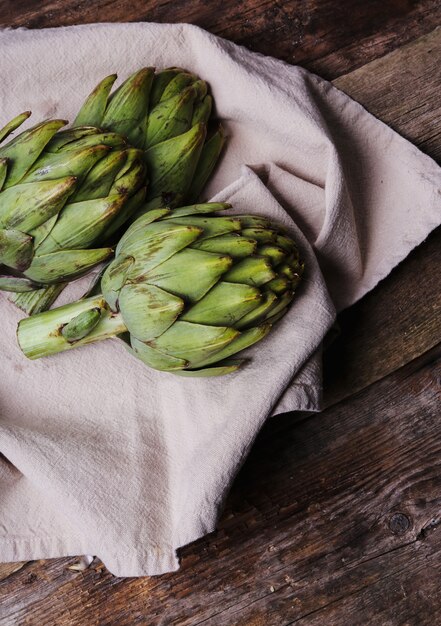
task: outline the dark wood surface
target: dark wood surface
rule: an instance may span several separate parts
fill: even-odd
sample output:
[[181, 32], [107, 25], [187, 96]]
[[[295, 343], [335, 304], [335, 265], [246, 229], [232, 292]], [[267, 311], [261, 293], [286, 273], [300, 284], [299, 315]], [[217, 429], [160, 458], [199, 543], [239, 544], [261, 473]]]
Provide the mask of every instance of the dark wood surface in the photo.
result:
[[[261, 433], [231, 492], [217, 532], [181, 550], [182, 569], [177, 573], [154, 578], [123, 579], [113, 578], [97, 560], [82, 573], [67, 569], [79, 559], [55, 559], [24, 564], [0, 566], [0, 622], [1, 626], [104, 625], [263, 626], [316, 625], [435, 626], [441, 622], [441, 357], [441, 288], [439, 279], [441, 232], [439, 228], [372, 292], [340, 316], [341, 334], [325, 355], [325, 395], [327, 410], [313, 417], [289, 415], [270, 421]], [[97, 21], [144, 20], [193, 22], [251, 48], [307, 67], [326, 77], [436, 159], [441, 159], [441, 38], [439, 2], [398, 0], [377, 2], [319, 0], [299, 2], [202, 2], [83, 1], [65, 0], [5, 0], [0, 5], [0, 25], [40, 27]]]
[[363, 65], [432, 30], [441, 23], [441, 5], [439, 0], [299, 0], [295, 1], [269, 0], [225, 0], [218, 2], [211, 0], [63, 0], [1, 0], [0, 5], [0, 25], [38, 28], [96, 22], [144, 21], [193, 23], [211, 32], [262, 53], [271, 55], [305, 67], [331, 79]]

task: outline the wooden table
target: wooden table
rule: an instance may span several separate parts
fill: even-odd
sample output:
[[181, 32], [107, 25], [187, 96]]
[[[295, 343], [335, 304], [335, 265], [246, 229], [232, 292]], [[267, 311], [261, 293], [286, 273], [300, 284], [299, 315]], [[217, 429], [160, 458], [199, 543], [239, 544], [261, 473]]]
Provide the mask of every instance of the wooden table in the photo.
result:
[[[312, 417], [286, 416], [268, 422], [235, 483], [217, 532], [180, 550], [182, 565], [180, 572], [155, 578], [116, 579], [96, 560], [83, 573], [68, 569], [77, 559], [57, 559], [17, 565], [0, 565], [0, 622], [1, 626], [33, 625], [38, 626], [69, 625], [220, 626], [357, 625], [420, 626], [441, 624], [441, 295], [441, 232], [439, 228], [372, 292], [340, 316], [342, 334], [325, 355], [325, 412]], [[189, 21], [255, 50], [301, 65], [329, 79], [434, 158], [441, 160], [441, 27], [441, 3], [437, 0], [352, 0], [348, 3], [329, 0], [265, 0], [225, 1], [147, 0], [4, 0], [0, 5], [0, 23], [9, 26], [45, 27], [99, 21]]]

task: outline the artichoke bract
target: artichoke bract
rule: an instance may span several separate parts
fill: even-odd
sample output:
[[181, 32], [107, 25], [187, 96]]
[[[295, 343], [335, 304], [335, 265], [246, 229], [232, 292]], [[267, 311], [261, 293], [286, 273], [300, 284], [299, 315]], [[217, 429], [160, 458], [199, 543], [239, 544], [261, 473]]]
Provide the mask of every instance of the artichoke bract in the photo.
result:
[[221, 125], [213, 123], [213, 128], [207, 128], [213, 106], [212, 96], [208, 92], [207, 83], [188, 71], [178, 68], [169, 68], [155, 73], [155, 68], [148, 67], [137, 71], [111, 94], [111, 90], [117, 76], [111, 75], [102, 80], [87, 98], [76, 118], [75, 125], [92, 125], [123, 134], [132, 145], [143, 150], [148, 168], [149, 182], [147, 202], [142, 211], [162, 207], [173, 207], [196, 201], [216, 164], [224, 143], [224, 134]]
[[[80, 127], [67, 130], [59, 130], [67, 123], [62, 120], [48, 120], [21, 133], [11, 141], [0, 148], [0, 289], [17, 293], [16, 303], [28, 312], [49, 305], [62, 287], [58, 285], [82, 275], [111, 255], [113, 250], [106, 244], [111, 236], [141, 205], [145, 198], [146, 168], [141, 150], [130, 147], [122, 135], [92, 127]], [[31, 115], [25, 113], [12, 120], [0, 133], [0, 140], [4, 139]], [[55, 286], [41, 291], [47, 285]]]
[[208, 203], [173, 209], [157, 209], [143, 215], [130, 226], [117, 245], [115, 258], [106, 269], [101, 280], [102, 293], [22, 320], [17, 333], [19, 346], [31, 360], [118, 335], [127, 340], [134, 355], [152, 368], [189, 376], [212, 376], [226, 374], [236, 370], [243, 362], [231, 357], [265, 337], [274, 323], [284, 315], [292, 300], [304, 269], [295, 243], [282, 229], [265, 218], [248, 215], [212, 215], [213, 211], [225, 210], [231, 205], [219, 203]]

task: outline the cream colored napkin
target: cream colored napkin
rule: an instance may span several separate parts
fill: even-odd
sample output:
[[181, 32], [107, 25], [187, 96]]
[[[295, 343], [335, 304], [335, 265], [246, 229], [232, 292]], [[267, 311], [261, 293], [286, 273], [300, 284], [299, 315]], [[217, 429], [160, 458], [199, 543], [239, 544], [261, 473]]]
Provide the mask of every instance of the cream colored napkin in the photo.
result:
[[1, 334], [0, 395], [0, 561], [33, 559], [85, 553], [98, 555], [116, 576], [158, 575], [179, 567], [175, 549], [213, 530], [226, 493], [262, 424], [269, 415], [292, 410], [317, 411], [320, 407], [320, 344], [335, 316], [335, 311], [352, 304], [391, 271], [441, 220], [441, 176], [439, 166], [327, 82], [303, 70], [247, 51], [190, 25], [102, 24], [35, 31], [4, 31], [0, 33], [1, 123], [23, 110], [33, 109], [32, 123], [50, 115], [72, 119], [85, 96], [103, 76], [117, 71], [122, 79], [142, 66], [184, 66], [208, 80], [229, 137], [225, 154], [205, 196], [232, 201], [236, 210], [266, 215], [285, 224], [298, 241], [306, 264], [305, 278], [290, 312], [264, 341], [248, 350], [253, 362], [236, 374], [217, 379], [184, 379], [149, 369], [129, 356], [116, 339], [34, 362], [24, 359], [15, 342], [15, 330], [20, 314], [5, 297], [0, 297]]

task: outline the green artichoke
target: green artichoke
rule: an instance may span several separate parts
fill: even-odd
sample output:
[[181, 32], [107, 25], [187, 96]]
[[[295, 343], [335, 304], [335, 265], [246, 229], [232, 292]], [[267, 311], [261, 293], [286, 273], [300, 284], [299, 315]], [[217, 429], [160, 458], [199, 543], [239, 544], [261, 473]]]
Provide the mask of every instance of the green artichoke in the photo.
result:
[[[212, 109], [212, 98], [207, 92], [207, 84], [186, 70], [171, 68], [155, 73], [154, 68], [143, 68], [128, 78], [114, 93], [110, 94], [116, 75], [112, 75], [101, 81], [84, 103], [71, 130], [57, 132], [65, 122], [59, 120], [47, 121], [20, 135], [0, 150], [0, 188], [6, 191], [0, 194], [0, 289], [17, 292], [10, 298], [27, 313], [42, 311], [49, 307], [68, 281], [86, 272], [109, 255], [108, 239], [124, 222], [153, 208], [176, 205], [184, 201], [193, 201], [200, 193], [217, 161], [224, 142], [223, 130], [219, 126], [207, 136], [207, 125]], [[11, 121], [0, 133], [0, 141], [18, 127], [30, 114], [25, 113]], [[144, 194], [146, 167], [149, 175], [148, 196]], [[97, 243], [108, 246], [90, 251], [89, 246]], [[29, 222], [28, 210], [34, 217]]]
[[[0, 289], [17, 293], [16, 302], [29, 312], [36, 308], [47, 306], [63, 287], [57, 284], [74, 279], [109, 257], [114, 252], [108, 245], [91, 249], [94, 245], [103, 246], [109, 238], [144, 203], [146, 170], [142, 151], [129, 146], [125, 138], [115, 132], [105, 132], [93, 127], [82, 127], [59, 131], [67, 123], [62, 120], [49, 120], [21, 133], [11, 141], [0, 148]], [[0, 133], [1, 142], [31, 114], [25, 113], [12, 120]], [[45, 290], [40, 288], [48, 285], [57, 285]]]
[[230, 208], [227, 204], [208, 203], [174, 209], [157, 209], [143, 215], [130, 226], [117, 245], [115, 258], [106, 269], [101, 280], [102, 293], [22, 320], [18, 329], [18, 340], [24, 355], [34, 359], [117, 335], [123, 335], [130, 343], [133, 354], [153, 368], [189, 376], [213, 376], [229, 373], [237, 369], [242, 362], [230, 357], [265, 337], [273, 324], [287, 311], [303, 271], [296, 246], [289, 236], [265, 218], [248, 215], [212, 216], [211, 212]]
[[131, 145], [144, 150], [149, 176], [149, 185], [147, 193], [147, 203], [143, 211], [161, 207], [176, 207], [184, 203], [196, 201], [217, 161], [224, 142], [224, 134], [220, 124], [207, 133], [207, 127], [212, 111], [213, 101], [208, 92], [207, 83], [188, 71], [178, 68], [171, 68], [155, 73], [154, 68], [143, 68], [128, 78], [113, 94], [109, 95], [117, 75], [109, 76], [99, 83], [86, 100], [73, 125], [92, 125], [119, 133], [127, 137]]

